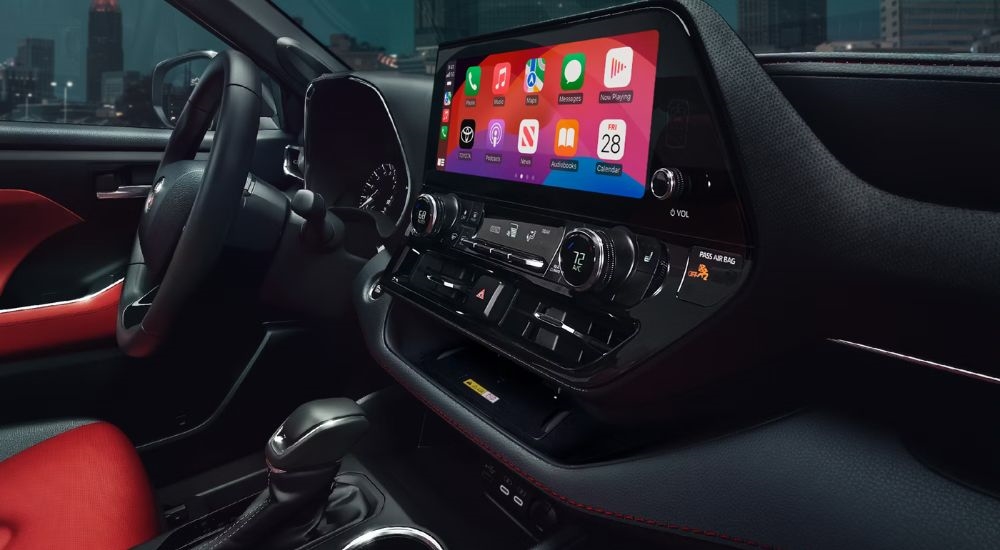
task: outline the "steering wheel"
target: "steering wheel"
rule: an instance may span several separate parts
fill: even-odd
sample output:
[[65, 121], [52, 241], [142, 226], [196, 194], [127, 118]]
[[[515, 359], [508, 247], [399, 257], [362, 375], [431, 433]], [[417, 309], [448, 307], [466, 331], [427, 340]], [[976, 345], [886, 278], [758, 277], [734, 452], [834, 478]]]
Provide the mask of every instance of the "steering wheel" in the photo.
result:
[[[261, 83], [258, 69], [249, 58], [231, 49], [218, 55], [208, 65], [191, 94], [170, 137], [144, 206], [124, 281], [118, 312], [116, 335], [120, 350], [133, 357], [144, 357], [153, 353], [164, 340], [182, 307], [213, 268], [224, 245], [231, 225], [238, 211], [253, 156], [261, 106]], [[217, 113], [219, 118], [207, 161], [195, 161], [194, 157]]]

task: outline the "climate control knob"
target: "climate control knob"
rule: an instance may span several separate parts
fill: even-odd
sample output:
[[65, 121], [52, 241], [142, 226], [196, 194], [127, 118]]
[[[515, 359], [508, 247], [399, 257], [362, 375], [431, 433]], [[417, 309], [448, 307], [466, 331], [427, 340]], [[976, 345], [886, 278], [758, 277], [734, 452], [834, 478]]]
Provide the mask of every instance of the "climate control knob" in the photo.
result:
[[437, 234], [444, 228], [452, 227], [458, 215], [459, 205], [457, 197], [451, 194], [446, 195], [422, 194], [416, 198], [411, 214], [411, 224], [418, 235], [425, 236], [431, 236]]
[[606, 286], [614, 272], [615, 262], [615, 248], [613, 243], [603, 231], [597, 231], [585, 228], [578, 228], [567, 232], [560, 248], [559, 258], [560, 266], [565, 282], [574, 289], [581, 291], [592, 289], [598, 289]]
[[679, 197], [687, 190], [687, 181], [682, 171], [675, 168], [660, 168], [654, 172], [651, 178], [649, 186], [651, 194], [656, 198], [660, 200], [666, 200]]

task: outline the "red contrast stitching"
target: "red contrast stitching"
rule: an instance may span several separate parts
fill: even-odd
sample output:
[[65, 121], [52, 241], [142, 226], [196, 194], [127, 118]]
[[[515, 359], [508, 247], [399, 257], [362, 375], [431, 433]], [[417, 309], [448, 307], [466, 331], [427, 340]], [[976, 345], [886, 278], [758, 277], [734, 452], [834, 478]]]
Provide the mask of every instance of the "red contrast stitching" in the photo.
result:
[[522, 470], [515, 464], [478, 437], [467, 430], [456, 421], [450, 418], [447, 414], [417, 392], [412, 387], [388, 368], [382, 367], [413, 395], [444, 420], [485, 451], [532, 484], [552, 497], [562, 502], [592, 513], [680, 532], [687, 534], [720, 539], [726, 541], [764, 550], [780, 550], [777, 546], [761, 543], [748, 539], [729, 535], [715, 531], [701, 529], [612, 511], [599, 507], [577, 502], [559, 493], [542, 482]]

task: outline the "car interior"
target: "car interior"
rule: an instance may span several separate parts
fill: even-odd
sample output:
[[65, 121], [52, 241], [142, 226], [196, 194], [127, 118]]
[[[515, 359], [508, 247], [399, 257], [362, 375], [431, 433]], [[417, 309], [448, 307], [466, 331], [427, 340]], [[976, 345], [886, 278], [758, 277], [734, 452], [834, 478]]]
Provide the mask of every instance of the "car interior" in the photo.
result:
[[[833, 0], [557, 2], [253, 0], [40, 1], [0, 0], [0, 57], [17, 52], [0, 66], [0, 549], [274, 550], [919, 549], [991, 549], [1000, 539], [1000, 186], [995, 185], [1000, 141], [1000, 7], [986, 0], [870, 1], [884, 37], [915, 28], [917, 17], [989, 17], [996, 26], [969, 35], [951, 52], [833, 40], [846, 25], [825, 16]], [[413, 56], [356, 40], [374, 28], [392, 39], [402, 25]], [[802, 10], [825, 21], [820, 41], [788, 18]], [[768, 39], [749, 32], [757, 18], [774, 26]], [[314, 29], [323, 18], [338, 23], [343, 35]]]

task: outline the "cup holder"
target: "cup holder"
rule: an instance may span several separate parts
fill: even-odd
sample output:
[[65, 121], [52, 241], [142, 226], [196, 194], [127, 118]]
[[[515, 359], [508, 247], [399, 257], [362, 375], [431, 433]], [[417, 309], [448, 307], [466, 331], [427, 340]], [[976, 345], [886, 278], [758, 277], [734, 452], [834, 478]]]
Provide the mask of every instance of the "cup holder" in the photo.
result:
[[443, 544], [430, 534], [422, 530], [410, 527], [385, 527], [366, 532], [349, 542], [342, 550], [446, 550]]

